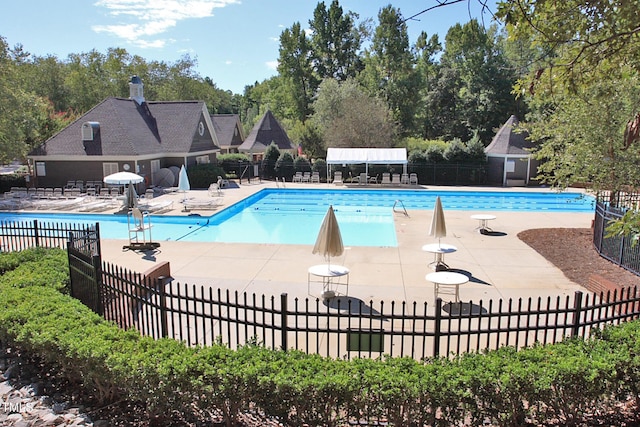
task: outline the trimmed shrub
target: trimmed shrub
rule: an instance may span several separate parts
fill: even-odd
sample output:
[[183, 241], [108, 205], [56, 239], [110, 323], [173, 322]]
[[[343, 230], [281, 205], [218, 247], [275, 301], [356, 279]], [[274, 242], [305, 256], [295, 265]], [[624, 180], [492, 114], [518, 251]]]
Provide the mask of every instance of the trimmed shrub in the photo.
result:
[[0, 254], [0, 265], [5, 273], [0, 278], [0, 338], [55, 367], [58, 375], [77, 384], [102, 405], [125, 398], [145, 406], [150, 420], [167, 425], [171, 419], [186, 419], [221, 414], [227, 426], [235, 425], [242, 411], [256, 410], [289, 425], [317, 425], [336, 426], [383, 419], [393, 426], [432, 425], [436, 426], [493, 424], [503, 426], [538, 425], [561, 421], [565, 425], [584, 424], [591, 413], [615, 409], [614, 396], [624, 400], [630, 394], [637, 399], [640, 374], [640, 323], [632, 322], [595, 332], [593, 340], [569, 339], [554, 345], [540, 345], [518, 351], [510, 347], [484, 353], [418, 361], [408, 358], [336, 360], [294, 351], [271, 351], [253, 342], [234, 351], [221, 344], [190, 348], [180, 341], [142, 337], [134, 330], [125, 331], [97, 316], [80, 302], [58, 292], [58, 279], [44, 281], [40, 275], [21, 270], [23, 266], [52, 275], [54, 270], [69, 269], [59, 251], [38, 249], [16, 254]]

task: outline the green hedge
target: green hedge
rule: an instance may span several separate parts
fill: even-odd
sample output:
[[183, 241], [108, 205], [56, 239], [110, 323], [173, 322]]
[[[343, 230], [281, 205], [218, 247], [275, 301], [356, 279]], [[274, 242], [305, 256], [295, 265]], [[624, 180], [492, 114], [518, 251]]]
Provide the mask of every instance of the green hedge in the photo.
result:
[[176, 340], [142, 338], [135, 330], [124, 331], [98, 317], [78, 301], [58, 291], [69, 281], [59, 275], [68, 268], [64, 251], [38, 249], [0, 255], [0, 338], [56, 367], [60, 375], [84, 387], [85, 391], [103, 405], [126, 398], [147, 408], [150, 419], [166, 418], [165, 425], [176, 419], [204, 417], [220, 413], [228, 425], [233, 425], [243, 410], [257, 410], [288, 425], [346, 425], [348, 421], [384, 419], [394, 426], [425, 425], [483, 425], [486, 421], [503, 426], [516, 426], [528, 423], [544, 424], [552, 420], [567, 425], [583, 424], [589, 413], [612, 410], [618, 401], [630, 398], [640, 400], [640, 323], [634, 322], [604, 329], [591, 340], [569, 340], [555, 345], [537, 346], [519, 351], [509, 347], [480, 354], [469, 354], [454, 358], [439, 358], [420, 362], [407, 358], [336, 360], [294, 351], [272, 351], [253, 343], [233, 351], [221, 345], [191, 348]]

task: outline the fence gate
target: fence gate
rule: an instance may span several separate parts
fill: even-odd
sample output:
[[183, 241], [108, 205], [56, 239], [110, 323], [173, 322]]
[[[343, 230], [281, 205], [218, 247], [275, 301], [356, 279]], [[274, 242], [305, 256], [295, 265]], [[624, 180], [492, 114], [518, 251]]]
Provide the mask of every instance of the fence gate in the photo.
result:
[[82, 230], [70, 232], [67, 244], [67, 249], [69, 262], [70, 280], [70, 292], [71, 296], [79, 300], [99, 315], [104, 315], [103, 305], [101, 295], [102, 265], [100, 242], [99, 223], [94, 225], [88, 226]]

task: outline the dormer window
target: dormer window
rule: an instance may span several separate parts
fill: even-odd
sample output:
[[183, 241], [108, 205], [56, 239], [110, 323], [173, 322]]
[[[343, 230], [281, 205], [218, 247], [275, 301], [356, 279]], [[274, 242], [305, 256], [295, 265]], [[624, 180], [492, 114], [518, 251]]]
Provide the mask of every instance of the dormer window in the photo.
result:
[[93, 141], [99, 130], [100, 126], [99, 122], [85, 122], [82, 126], [81, 133], [82, 131], [82, 141]]

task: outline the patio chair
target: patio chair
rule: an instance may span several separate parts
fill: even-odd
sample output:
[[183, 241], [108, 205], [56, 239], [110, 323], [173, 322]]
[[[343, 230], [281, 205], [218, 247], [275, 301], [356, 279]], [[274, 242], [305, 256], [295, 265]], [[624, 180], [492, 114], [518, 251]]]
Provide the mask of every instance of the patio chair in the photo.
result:
[[390, 185], [391, 183], [390, 173], [384, 173], [382, 174], [381, 185]]
[[320, 183], [320, 177], [319, 172], [313, 172], [311, 176], [311, 183]]
[[409, 185], [410, 181], [409, 175], [407, 173], [403, 173], [401, 176], [401, 184], [405, 185]]
[[304, 182], [309, 183], [311, 178], [311, 173], [309, 172], [305, 172], [303, 173], [302, 182]]
[[292, 182], [302, 182], [303, 174], [302, 172], [296, 172], [292, 179]]
[[360, 173], [358, 180], [359, 185], [367, 185], [368, 181], [368, 178], [366, 173]]
[[342, 185], [344, 184], [341, 171], [336, 171], [334, 174], [333, 183], [336, 185]]
[[400, 174], [392, 174], [391, 186], [392, 185], [401, 185], [401, 178]]
[[217, 183], [219, 188], [225, 188], [229, 186], [229, 181], [221, 176], [218, 176], [218, 178]]
[[418, 185], [418, 181], [417, 174], [415, 173], [411, 173], [409, 179], [410, 186], [411, 185]]

